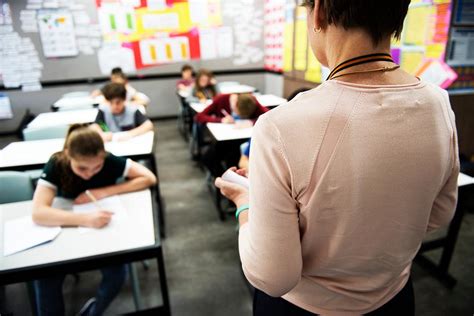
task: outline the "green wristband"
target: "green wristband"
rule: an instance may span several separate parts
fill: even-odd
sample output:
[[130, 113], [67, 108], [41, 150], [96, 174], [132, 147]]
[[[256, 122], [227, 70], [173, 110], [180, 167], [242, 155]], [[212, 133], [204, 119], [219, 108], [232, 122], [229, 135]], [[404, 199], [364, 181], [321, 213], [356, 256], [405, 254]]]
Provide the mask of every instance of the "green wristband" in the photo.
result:
[[250, 208], [249, 204], [245, 204], [241, 206], [236, 210], [235, 216], [238, 221], [239, 217], [240, 213], [249, 209]]

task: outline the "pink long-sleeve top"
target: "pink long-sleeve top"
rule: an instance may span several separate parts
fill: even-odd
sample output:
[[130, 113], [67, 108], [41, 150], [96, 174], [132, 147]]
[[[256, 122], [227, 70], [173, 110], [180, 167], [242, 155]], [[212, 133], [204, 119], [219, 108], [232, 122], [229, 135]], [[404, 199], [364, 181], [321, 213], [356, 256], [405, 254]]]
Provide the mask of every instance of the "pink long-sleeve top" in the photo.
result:
[[421, 81], [414, 84], [390, 86], [368, 86], [329, 81], [260, 117], [253, 131], [249, 176], [250, 180], [250, 199], [249, 222], [240, 227], [239, 250], [244, 273], [252, 285], [272, 296], [281, 296], [288, 301], [311, 312], [326, 315], [358, 315], [375, 310], [393, 298], [405, 285], [409, 276], [411, 264], [427, 231], [448, 224], [454, 214], [457, 198], [457, 179], [459, 167], [455, 121], [446, 92], [430, 84]]

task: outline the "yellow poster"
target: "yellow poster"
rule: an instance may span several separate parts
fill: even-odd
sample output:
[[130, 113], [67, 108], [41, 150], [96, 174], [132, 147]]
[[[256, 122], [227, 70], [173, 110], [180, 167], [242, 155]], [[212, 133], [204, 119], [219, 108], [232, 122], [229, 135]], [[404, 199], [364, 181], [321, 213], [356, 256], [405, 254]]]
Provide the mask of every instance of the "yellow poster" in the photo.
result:
[[150, 35], [153, 35], [157, 32], [162, 32], [166, 33], [175, 32], [187, 32], [192, 26], [189, 11], [189, 7], [187, 2], [183, 2], [181, 3], [176, 3], [172, 6], [162, 10], [151, 10], [147, 8], [136, 10], [137, 26], [137, 33], [146, 37]]
[[295, 70], [305, 71], [307, 66], [307, 46], [308, 40], [307, 36], [306, 13], [306, 8], [302, 7], [298, 7], [296, 12], [295, 33], [295, 43], [294, 62], [294, 66]]
[[284, 33], [284, 40], [283, 45], [284, 49], [283, 56], [283, 71], [285, 72], [289, 72], [293, 70], [293, 53], [294, 41], [293, 43], [294, 38], [293, 33], [294, 35], [294, 24], [295, 23], [291, 22], [285, 24]]
[[406, 31], [404, 35], [404, 44], [417, 45], [424, 45], [426, 42], [429, 35], [429, 25], [431, 20], [430, 17], [432, 14], [433, 9], [432, 6], [423, 6], [411, 8], [410, 9], [407, 16], [406, 21], [405, 27]]
[[401, 67], [406, 71], [409, 73], [414, 74], [421, 65], [425, 55], [424, 51], [412, 50], [414, 51], [403, 51], [401, 61]]
[[316, 83], [321, 83], [322, 81], [322, 71], [320, 62], [316, 59], [311, 48], [309, 46], [308, 49], [308, 58], [307, 69], [305, 73], [305, 80]]
[[426, 46], [426, 58], [433, 59], [440, 59], [443, 57], [445, 50], [445, 45], [443, 44], [432, 44]]

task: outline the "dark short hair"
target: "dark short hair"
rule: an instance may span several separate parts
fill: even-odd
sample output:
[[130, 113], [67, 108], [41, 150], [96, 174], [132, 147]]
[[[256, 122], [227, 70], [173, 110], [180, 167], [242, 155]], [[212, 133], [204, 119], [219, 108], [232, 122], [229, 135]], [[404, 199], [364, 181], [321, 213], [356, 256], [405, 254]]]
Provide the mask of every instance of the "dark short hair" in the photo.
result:
[[237, 103], [237, 107], [239, 111], [240, 117], [243, 119], [247, 119], [251, 118], [253, 114], [254, 114], [257, 107], [256, 101], [254, 97], [252, 95], [248, 94], [239, 94], [238, 96]]
[[193, 67], [191, 65], [187, 64], [186, 64], [182, 66], [181, 71], [182, 72], [187, 71], [189, 70], [193, 72]]
[[[393, 35], [399, 39], [403, 28], [404, 20], [408, 11], [408, 7], [411, 0], [319, 0], [319, 9], [325, 25], [330, 24], [340, 25], [346, 29], [355, 28], [359, 27], [365, 30], [371, 37], [374, 44], [378, 44], [383, 38]], [[302, 5], [307, 7], [314, 8], [315, 4], [315, 0], [303, 0]]]
[[120, 99], [125, 100], [127, 91], [126, 90], [125, 85], [117, 83], [109, 83], [102, 88], [101, 91], [104, 96], [106, 100], [110, 101], [114, 99]]
[[125, 80], [127, 80], [127, 78], [125, 74], [121, 68], [122, 67], [116, 67], [111, 70], [111, 76], [115, 76], [123, 78]]

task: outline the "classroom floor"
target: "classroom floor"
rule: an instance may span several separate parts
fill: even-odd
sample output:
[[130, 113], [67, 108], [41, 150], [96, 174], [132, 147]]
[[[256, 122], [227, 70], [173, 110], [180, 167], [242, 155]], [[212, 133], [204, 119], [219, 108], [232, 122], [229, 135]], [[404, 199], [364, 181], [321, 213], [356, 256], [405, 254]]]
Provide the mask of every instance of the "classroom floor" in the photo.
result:
[[[156, 157], [157, 157], [162, 194], [166, 204], [167, 238], [163, 241], [166, 269], [172, 312], [174, 316], [185, 315], [251, 315], [252, 303], [250, 293], [241, 273], [237, 245], [236, 223], [231, 217], [225, 222], [220, 221], [205, 182], [205, 173], [190, 160], [187, 144], [178, 133], [175, 120], [156, 121], [158, 140]], [[423, 316], [460, 315], [472, 315], [474, 311], [474, 301], [472, 297], [474, 290], [474, 214], [470, 213], [465, 216], [456, 248], [450, 268], [451, 274], [459, 280], [454, 290], [448, 290], [415, 264], [413, 268], [413, 277], [416, 297], [417, 315]], [[100, 273], [96, 272], [81, 273], [80, 281], [76, 284], [72, 276], [67, 277], [64, 287], [67, 315], [74, 315], [85, 301], [93, 295], [100, 278]], [[27, 302], [26, 290], [24, 284], [16, 284], [7, 286], [5, 291], [0, 293], [0, 315], [31, 315]], [[137, 264], [144, 303], [147, 307], [160, 304], [159, 281], [155, 262], [150, 262], [151, 266], [147, 272], [140, 263]], [[134, 311], [130, 285], [127, 284], [106, 314], [113, 315]], [[2, 137], [0, 141], [0, 149], [15, 139]], [[439, 255], [435, 250], [433, 257]]]

